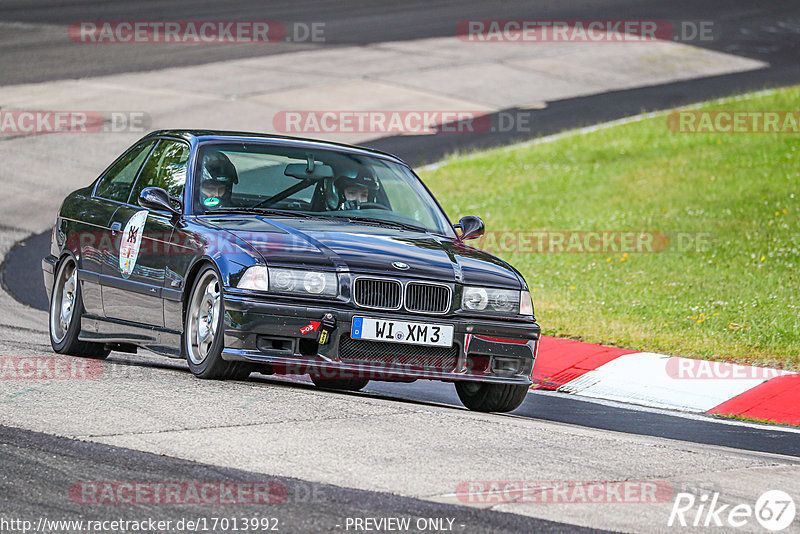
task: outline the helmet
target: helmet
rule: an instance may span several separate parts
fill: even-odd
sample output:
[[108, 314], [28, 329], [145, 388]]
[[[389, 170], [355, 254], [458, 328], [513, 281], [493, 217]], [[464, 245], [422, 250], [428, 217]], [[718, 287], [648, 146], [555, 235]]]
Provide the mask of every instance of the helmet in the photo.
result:
[[224, 154], [220, 152], [211, 152], [203, 157], [203, 163], [201, 179], [201, 202], [207, 207], [214, 207], [220, 204], [223, 199], [228, 200], [232, 190], [233, 184], [238, 184], [238, 175], [235, 167], [228, 157]]
[[377, 193], [380, 189], [380, 184], [375, 176], [369, 168], [362, 167], [358, 169], [354, 169], [343, 174], [337, 177], [334, 183], [335, 188], [338, 194], [340, 205], [349, 202], [345, 195], [345, 191], [349, 188], [353, 187], [366, 188], [368, 193], [367, 198], [367, 202], [375, 202]]

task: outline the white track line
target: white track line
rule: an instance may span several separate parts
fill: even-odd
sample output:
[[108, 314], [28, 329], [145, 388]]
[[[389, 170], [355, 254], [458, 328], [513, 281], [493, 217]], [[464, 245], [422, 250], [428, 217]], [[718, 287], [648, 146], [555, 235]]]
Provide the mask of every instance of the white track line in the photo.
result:
[[716, 416], [658, 408], [598, 398], [566, 395], [560, 392], [544, 390], [529, 390], [531, 394], [563, 398], [568, 397], [579, 401], [617, 408], [640, 412], [651, 413], [711, 423], [746, 427], [751, 429], [776, 431], [800, 434], [800, 427], [744, 421]]

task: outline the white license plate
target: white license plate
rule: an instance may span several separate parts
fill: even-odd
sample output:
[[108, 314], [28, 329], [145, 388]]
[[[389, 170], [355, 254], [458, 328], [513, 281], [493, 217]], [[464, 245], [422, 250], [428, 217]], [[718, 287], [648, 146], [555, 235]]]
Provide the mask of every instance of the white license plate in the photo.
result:
[[421, 345], [451, 347], [453, 340], [453, 325], [447, 325], [410, 322], [362, 317], [353, 317], [351, 332], [351, 338]]

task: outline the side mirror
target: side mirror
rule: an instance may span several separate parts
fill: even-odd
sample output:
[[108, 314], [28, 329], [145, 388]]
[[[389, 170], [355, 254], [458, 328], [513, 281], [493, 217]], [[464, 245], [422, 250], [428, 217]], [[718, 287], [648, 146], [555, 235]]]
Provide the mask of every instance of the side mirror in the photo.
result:
[[175, 215], [180, 215], [181, 212], [172, 205], [170, 196], [164, 189], [157, 187], [147, 187], [141, 191], [138, 201], [139, 205], [145, 208], [161, 211], [167, 211]]
[[468, 216], [461, 218], [458, 224], [454, 225], [454, 228], [459, 228], [461, 231], [460, 239], [464, 240], [477, 238], [484, 235], [485, 225], [481, 218], [474, 216]]

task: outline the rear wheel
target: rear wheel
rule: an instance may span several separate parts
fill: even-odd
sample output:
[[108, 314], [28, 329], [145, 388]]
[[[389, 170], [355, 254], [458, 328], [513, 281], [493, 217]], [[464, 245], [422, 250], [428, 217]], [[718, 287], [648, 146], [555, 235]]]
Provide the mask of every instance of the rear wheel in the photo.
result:
[[457, 394], [464, 405], [472, 411], [487, 412], [510, 412], [519, 407], [526, 398], [528, 386], [524, 385], [488, 383], [460, 381], [455, 383]]
[[81, 289], [77, 277], [77, 268], [73, 259], [67, 258], [60, 265], [55, 278], [49, 310], [49, 329], [51, 345], [56, 353], [101, 359], [105, 359], [111, 352], [102, 344], [80, 341], [78, 337], [81, 327], [81, 316], [83, 312]]
[[247, 362], [230, 362], [223, 360], [221, 354], [224, 347], [223, 319], [224, 307], [221, 295], [221, 283], [215, 269], [209, 265], [203, 268], [198, 275], [193, 286], [186, 312], [183, 343], [189, 368], [194, 375], [206, 379], [246, 379], [254, 369], [254, 365]]
[[311, 375], [312, 382], [318, 387], [328, 389], [355, 391], [361, 390], [368, 384], [369, 380], [361, 378], [344, 378], [334, 379], [322, 378], [317, 376]]

